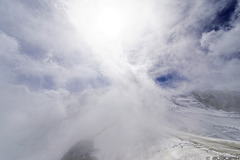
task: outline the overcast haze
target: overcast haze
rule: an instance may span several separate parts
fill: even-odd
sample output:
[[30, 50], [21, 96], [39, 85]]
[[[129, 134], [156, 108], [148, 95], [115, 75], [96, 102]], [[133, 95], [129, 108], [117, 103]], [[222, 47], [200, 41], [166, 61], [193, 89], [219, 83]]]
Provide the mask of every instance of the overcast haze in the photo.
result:
[[179, 94], [197, 90], [211, 89], [224, 90], [240, 90], [240, 30], [239, 7], [240, 1], [234, 0], [203, 0], [199, 1], [185, 0], [180, 1], [156, 0], [21, 0], [0, 0], [0, 124], [1, 128], [0, 137], [0, 159], [7, 160], [54, 160], [60, 159], [67, 150], [80, 139], [99, 137], [95, 144], [99, 151], [98, 156], [107, 159], [114, 159], [122, 152], [130, 151], [139, 143], [163, 134], [163, 128], [168, 125], [166, 121], [170, 116], [166, 111], [170, 104], [167, 97], [173, 94]]

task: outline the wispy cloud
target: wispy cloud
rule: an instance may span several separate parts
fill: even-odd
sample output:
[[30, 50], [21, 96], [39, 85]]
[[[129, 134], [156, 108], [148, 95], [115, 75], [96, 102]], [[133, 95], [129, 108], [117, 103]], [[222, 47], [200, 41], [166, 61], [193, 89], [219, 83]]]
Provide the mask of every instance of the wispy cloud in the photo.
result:
[[[113, 126], [96, 139], [96, 146], [101, 149], [99, 156], [111, 158], [118, 155], [117, 150], [127, 151], [126, 144], [133, 146], [141, 141], [151, 138], [160, 133], [163, 127], [155, 127], [160, 125], [165, 126], [164, 116], [165, 110], [170, 104], [165, 97], [169, 90], [177, 92], [191, 91], [197, 89], [216, 88], [239, 89], [240, 65], [239, 55], [240, 51], [238, 43], [240, 35], [239, 10], [239, 1], [194, 1], [186, 0], [182, 1], [148, 0], [117, 1], [75, 0], [68, 1], [56, 0], [32, 1], [28, 0], [22, 1], [12, 0], [6, 1], [0, 0], [0, 98], [0, 126], [2, 126], [0, 136], [0, 159], [46, 159], [59, 159], [66, 151], [72, 145], [82, 138], [92, 137], [108, 126]], [[98, 22], [105, 18], [103, 10], [113, 9], [115, 17], [120, 17], [121, 23], [117, 20], [112, 22], [122, 26], [112, 29], [111, 21], [115, 18], [108, 15], [104, 22], [108, 25]], [[221, 19], [223, 13], [227, 16]], [[109, 155], [102, 154], [108, 151]], [[111, 29], [111, 35], [107, 31]]]

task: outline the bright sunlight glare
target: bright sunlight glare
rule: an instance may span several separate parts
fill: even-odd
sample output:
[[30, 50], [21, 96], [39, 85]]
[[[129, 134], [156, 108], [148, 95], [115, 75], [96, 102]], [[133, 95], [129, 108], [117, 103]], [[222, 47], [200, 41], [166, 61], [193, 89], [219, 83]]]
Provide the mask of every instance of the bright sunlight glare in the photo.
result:
[[99, 14], [98, 16], [97, 23], [98, 30], [106, 36], [106, 37], [111, 38], [116, 38], [121, 32], [122, 28], [124, 24], [124, 18], [123, 13], [113, 8], [104, 8]]
[[66, 11], [69, 18], [74, 26], [78, 30], [80, 34], [88, 43], [92, 45], [101, 47], [102, 46], [109, 45], [109, 42], [123, 42], [126, 44], [134, 43], [138, 39], [145, 29], [152, 26], [152, 23], [150, 23], [153, 19], [152, 12], [150, 12], [150, 5], [140, 5], [134, 1], [125, 1], [120, 3], [120, 1], [114, 1], [114, 2], [106, 0], [107, 1], [98, 1], [95, 3], [81, 3], [77, 0], [76, 4], [66, 3]]

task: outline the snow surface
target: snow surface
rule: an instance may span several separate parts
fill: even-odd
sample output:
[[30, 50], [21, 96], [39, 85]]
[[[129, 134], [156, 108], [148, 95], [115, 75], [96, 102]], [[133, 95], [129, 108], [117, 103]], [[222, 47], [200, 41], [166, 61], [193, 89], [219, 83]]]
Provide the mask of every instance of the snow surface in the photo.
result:
[[[100, 159], [113, 160], [111, 159], [120, 160], [198, 160], [213, 159], [217, 157], [223, 156], [226, 158], [236, 158], [240, 157], [240, 113], [238, 112], [239, 108], [238, 97], [240, 92], [210, 91], [199, 91], [183, 95], [172, 96], [171, 101], [173, 102], [171, 107], [170, 107], [166, 116], [168, 119], [168, 126], [164, 128], [165, 134], [158, 137], [155, 137], [146, 142], [142, 142], [135, 146], [128, 149], [128, 145], [123, 153], [120, 150], [117, 156], [111, 156], [106, 153], [101, 153], [101, 151], [93, 148], [87, 150], [91, 150], [91, 156], [89, 156], [90, 151], [79, 155], [79, 149], [81, 150], [84, 145], [79, 145], [82, 147], [78, 147], [79, 143], [67, 152], [61, 160], [95, 160]], [[97, 148], [98, 139], [96, 139], [95, 147]], [[229, 108], [234, 109], [234, 111], [228, 112]]]

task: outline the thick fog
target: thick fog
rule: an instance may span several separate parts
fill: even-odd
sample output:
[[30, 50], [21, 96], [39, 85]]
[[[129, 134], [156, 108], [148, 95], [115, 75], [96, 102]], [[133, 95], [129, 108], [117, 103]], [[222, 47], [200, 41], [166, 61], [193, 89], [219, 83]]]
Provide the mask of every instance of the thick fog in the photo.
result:
[[172, 94], [179, 94], [199, 89], [240, 89], [239, 81], [240, 77], [240, 48], [239, 41], [240, 33], [239, 10], [239, 1], [234, 0], [226, 1], [222, 0], [210, 2], [206, 0], [198, 1], [185, 0], [181, 1], [155, 0], [43, 0], [21, 0], [0, 0], [0, 127], [0, 159], [9, 160], [60, 160], [70, 148], [80, 140], [88, 140], [94, 143], [94, 156], [100, 159], [120, 159], [137, 150], [139, 146], [145, 146], [149, 143], [166, 135], [165, 131], [170, 126], [168, 122], [172, 115], [168, 115], [168, 108], [173, 104], [169, 100]]

